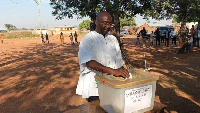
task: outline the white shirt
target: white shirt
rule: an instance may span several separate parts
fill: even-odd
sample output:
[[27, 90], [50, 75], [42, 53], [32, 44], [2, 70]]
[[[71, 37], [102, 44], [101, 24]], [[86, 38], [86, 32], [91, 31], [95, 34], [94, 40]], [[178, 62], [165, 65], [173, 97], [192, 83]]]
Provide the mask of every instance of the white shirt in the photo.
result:
[[154, 40], [154, 33], [151, 33], [150, 36], [150, 41], [153, 42]]
[[176, 35], [176, 31], [171, 31], [170, 34], [171, 37], [175, 37]]
[[189, 41], [187, 42], [191, 44], [193, 43], [193, 37], [191, 37]]
[[78, 83], [76, 90], [76, 94], [81, 95], [82, 95], [82, 98], [87, 98], [90, 96], [98, 96], [98, 90], [96, 82], [94, 77], [98, 72], [91, 69], [86, 66], [86, 62], [93, 60], [97, 61], [98, 62], [107, 67], [114, 68], [112, 69], [117, 69], [123, 66], [123, 62], [121, 54], [121, 52], [118, 41], [117, 40], [113, 35], [107, 34], [104, 39], [104, 36], [100, 34], [95, 31], [91, 31], [82, 38], [81, 42], [80, 42], [78, 55], [80, 68], [80, 75]]
[[197, 38], [200, 38], [200, 30], [197, 30]]

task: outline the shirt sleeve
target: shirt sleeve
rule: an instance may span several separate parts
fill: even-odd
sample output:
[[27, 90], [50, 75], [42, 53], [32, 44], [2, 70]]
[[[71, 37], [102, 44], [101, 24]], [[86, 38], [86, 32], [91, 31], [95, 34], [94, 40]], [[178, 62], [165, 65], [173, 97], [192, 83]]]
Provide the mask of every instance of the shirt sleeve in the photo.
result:
[[87, 36], [84, 36], [80, 43], [79, 48], [79, 50], [78, 55], [80, 68], [82, 75], [84, 75], [91, 72], [91, 69], [86, 66], [86, 63], [92, 60], [96, 60], [95, 58], [93, 44], [92, 39], [90, 35], [85, 35]]

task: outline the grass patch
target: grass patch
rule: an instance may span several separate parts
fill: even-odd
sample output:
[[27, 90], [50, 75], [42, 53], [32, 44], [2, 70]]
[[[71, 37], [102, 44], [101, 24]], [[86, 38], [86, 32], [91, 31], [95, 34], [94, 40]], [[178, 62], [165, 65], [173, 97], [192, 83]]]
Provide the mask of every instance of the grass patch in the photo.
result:
[[38, 34], [32, 34], [32, 31], [13, 31], [9, 32], [3, 33], [2, 32], [4, 39], [16, 39], [27, 38], [31, 38], [40, 37], [40, 35]]

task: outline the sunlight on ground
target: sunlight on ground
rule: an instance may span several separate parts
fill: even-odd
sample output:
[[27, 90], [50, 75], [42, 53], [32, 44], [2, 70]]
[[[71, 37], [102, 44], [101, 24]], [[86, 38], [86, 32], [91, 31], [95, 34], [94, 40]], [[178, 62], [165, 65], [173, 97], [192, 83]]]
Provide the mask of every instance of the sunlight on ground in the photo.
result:
[[[0, 52], [1, 57], [0, 60], [0, 107], [3, 113], [23, 112], [27, 113], [31, 112], [36, 113], [42, 112], [55, 113], [62, 111], [67, 113], [76, 111], [81, 112], [78, 107], [84, 108], [82, 105], [87, 103], [87, 101], [75, 93], [77, 83], [80, 75], [78, 57], [78, 45], [59, 45], [53, 44], [49, 45], [37, 44], [32, 44], [29, 48], [7, 49]], [[160, 47], [142, 48], [142, 46], [135, 46], [132, 42], [125, 45], [127, 55], [133, 68], [144, 70], [144, 54], [146, 55], [147, 67], [152, 67], [150, 73], [158, 75], [160, 78], [157, 82], [157, 87], [156, 91], [159, 95], [156, 97], [158, 101], [167, 105], [169, 107], [164, 111], [167, 113], [177, 113], [182, 110], [180, 105], [182, 104], [187, 107], [192, 107], [198, 109], [200, 105], [199, 91], [200, 85], [198, 80], [200, 74], [198, 61], [200, 60], [199, 55], [193, 52], [186, 54], [175, 54], [175, 47], [171, 47], [167, 48], [162, 46]], [[84, 111], [87, 112], [88, 108]], [[11, 48], [17, 48], [16, 46]], [[55, 40], [59, 40], [59, 38]]]

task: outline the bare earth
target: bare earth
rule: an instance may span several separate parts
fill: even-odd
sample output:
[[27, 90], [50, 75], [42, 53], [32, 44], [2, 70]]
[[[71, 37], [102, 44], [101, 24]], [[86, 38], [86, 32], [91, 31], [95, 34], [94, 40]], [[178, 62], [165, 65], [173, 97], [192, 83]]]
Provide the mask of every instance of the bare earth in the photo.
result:
[[[66, 44], [60, 46], [59, 38], [55, 36], [50, 38], [50, 44], [42, 44], [40, 38], [28, 39], [18, 39], [4, 40], [4, 44], [0, 44], [0, 113], [72, 113], [74, 110], [77, 113], [87, 113], [88, 109], [82, 110], [75, 109], [88, 102], [86, 100], [75, 94], [76, 87], [79, 75], [78, 50], [78, 44], [71, 45], [68, 37], [65, 37]], [[142, 44], [135, 46], [136, 36], [127, 36], [124, 42], [124, 47], [127, 51], [127, 55], [133, 67], [143, 70], [144, 68], [144, 53], [146, 56], [148, 65], [154, 69], [150, 72], [161, 76], [157, 83], [156, 100], [159, 101], [167, 106], [166, 113], [200, 113], [200, 48], [194, 48], [193, 52], [182, 54], [175, 54], [177, 47], [173, 46], [167, 47], [162, 43], [160, 47], [149, 47], [149, 41], [146, 48], [142, 48]], [[80, 42], [81, 37], [78, 38]]]

